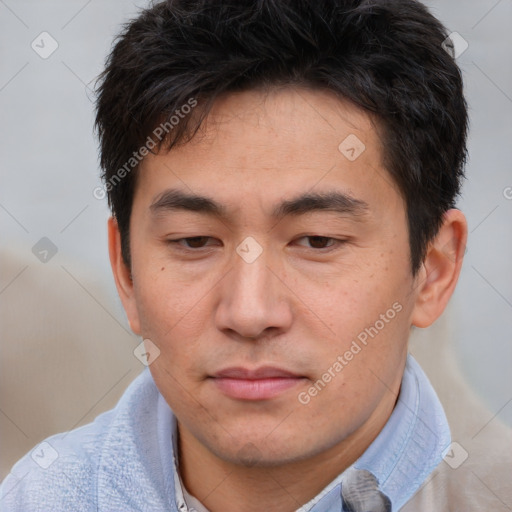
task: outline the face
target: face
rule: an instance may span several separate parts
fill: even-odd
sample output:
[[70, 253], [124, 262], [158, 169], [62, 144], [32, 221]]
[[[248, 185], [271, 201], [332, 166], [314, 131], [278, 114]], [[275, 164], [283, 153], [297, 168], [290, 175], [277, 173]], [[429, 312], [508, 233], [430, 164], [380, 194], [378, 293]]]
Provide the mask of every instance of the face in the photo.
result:
[[374, 123], [365, 113], [325, 92], [286, 88], [265, 93], [255, 91], [232, 94], [219, 99], [195, 139], [168, 152], [145, 157], [138, 178], [130, 225], [133, 286], [124, 302], [133, 330], [159, 348], [160, 354], [149, 367], [157, 386], [177, 417], [182, 430], [192, 436], [200, 445], [223, 460], [244, 463], [251, 457], [261, 464], [280, 464], [316, 456], [380, 422], [380, 429], [395, 404], [405, 362], [407, 344], [416, 295], [411, 271], [405, 203], [382, 162], [382, 148]]

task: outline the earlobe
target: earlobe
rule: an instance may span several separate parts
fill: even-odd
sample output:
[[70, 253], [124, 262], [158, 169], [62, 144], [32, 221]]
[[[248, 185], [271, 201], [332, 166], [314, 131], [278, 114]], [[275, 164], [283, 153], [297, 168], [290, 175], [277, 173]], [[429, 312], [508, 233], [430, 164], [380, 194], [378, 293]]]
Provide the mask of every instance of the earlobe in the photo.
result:
[[443, 312], [454, 290], [460, 274], [467, 240], [467, 222], [463, 213], [456, 209], [451, 209], [445, 213], [443, 223], [436, 237], [430, 244], [423, 265], [418, 274], [416, 281], [417, 295], [411, 321], [413, 326], [425, 328], [432, 324]]
[[134, 288], [131, 271], [125, 263], [121, 251], [121, 238], [119, 228], [116, 219], [111, 216], [108, 221], [108, 232], [109, 254], [112, 269], [117, 290], [127, 316], [131, 329], [135, 334], [140, 335], [140, 322], [135, 297]]

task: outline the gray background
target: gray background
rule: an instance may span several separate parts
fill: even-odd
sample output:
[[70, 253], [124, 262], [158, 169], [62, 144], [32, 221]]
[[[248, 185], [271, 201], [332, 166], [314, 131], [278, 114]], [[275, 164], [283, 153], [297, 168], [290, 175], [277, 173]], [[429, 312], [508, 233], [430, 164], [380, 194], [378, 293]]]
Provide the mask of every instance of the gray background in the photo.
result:
[[[93, 135], [92, 86], [121, 23], [134, 15], [147, 2], [126, 0], [32, 0], [0, 0], [0, 133], [1, 155], [0, 220], [3, 250], [18, 255], [19, 268], [2, 267], [0, 278], [0, 299], [5, 305], [25, 272], [45, 272], [49, 269], [87, 285], [76, 288], [76, 294], [90, 293], [100, 308], [127, 330], [127, 324], [115, 291], [107, 254], [106, 220], [109, 214], [105, 200], [97, 200], [93, 195], [94, 188], [100, 185], [96, 141]], [[457, 60], [464, 73], [471, 120], [467, 176], [459, 206], [468, 218], [470, 235], [462, 274], [450, 307], [451, 339], [463, 374], [494, 416], [512, 426], [512, 271], [512, 151], [512, 0], [438, 1], [425, 2], [450, 30], [458, 32], [470, 46]], [[60, 46], [49, 58], [43, 59], [31, 48], [31, 43], [43, 31], [50, 33]], [[48, 237], [59, 250], [47, 263], [40, 262], [32, 253], [32, 247], [43, 237]], [[99, 300], [90, 290], [100, 286], [104, 293]], [[58, 278], [53, 285], [58, 294], [60, 284]], [[131, 343], [127, 350], [133, 350], [134, 340], [126, 334]], [[37, 389], [37, 380], [28, 383]], [[2, 339], [2, 343], [13, 343], [11, 339]], [[69, 274], [63, 274], [63, 262]], [[10, 412], [1, 410], [7, 419]]]

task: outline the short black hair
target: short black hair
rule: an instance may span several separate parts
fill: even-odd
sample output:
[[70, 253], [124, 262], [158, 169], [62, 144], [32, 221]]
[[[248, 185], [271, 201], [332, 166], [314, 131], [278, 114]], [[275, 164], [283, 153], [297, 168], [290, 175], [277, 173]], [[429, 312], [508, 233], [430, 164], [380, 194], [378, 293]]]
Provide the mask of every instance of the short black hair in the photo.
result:
[[449, 50], [448, 31], [423, 4], [414, 0], [165, 0], [142, 10], [136, 18], [124, 25], [98, 79], [95, 126], [100, 140], [100, 163], [109, 203], [121, 233], [123, 260], [130, 267], [129, 226], [139, 163], [152, 147], [171, 149], [176, 144], [186, 143], [196, 133], [215, 100], [223, 93], [285, 85], [327, 90], [363, 109], [377, 119], [384, 150], [384, 163], [405, 200], [407, 210], [412, 274], [416, 273], [425, 257], [429, 242], [436, 236], [446, 210], [454, 207], [462, 182], [467, 155], [466, 144], [468, 117], [461, 72]]

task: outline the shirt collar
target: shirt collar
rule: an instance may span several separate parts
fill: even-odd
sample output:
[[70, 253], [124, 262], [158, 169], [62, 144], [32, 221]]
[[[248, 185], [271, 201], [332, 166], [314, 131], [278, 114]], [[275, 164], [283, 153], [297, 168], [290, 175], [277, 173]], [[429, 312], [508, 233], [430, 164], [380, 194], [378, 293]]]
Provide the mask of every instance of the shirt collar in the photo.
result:
[[[379, 484], [379, 488], [391, 501], [393, 510], [397, 510], [405, 504], [419, 488], [425, 479], [442, 460], [442, 452], [452, 442], [447, 420], [441, 404], [427, 377], [412, 356], [408, 354], [397, 403], [387, 423], [377, 437], [363, 454], [349, 469], [366, 470], [375, 476]], [[179, 475], [176, 419], [160, 394], [158, 403], [159, 435], [166, 482], [172, 478], [176, 501], [179, 512], [194, 510], [198, 512], [209, 512], [200, 502], [186, 491]], [[336, 478], [309, 502], [297, 510], [297, 512], [327, 512], [341, 509], [340, 487], [348, 469]], [[172, 443], [167, 441], [172, 437]], [[169, 461], [167, 467], [164, 461]]]
[[391, 499], [393, 505], [398, 509], [408, 501], [442, 459], [442, 453], [451, 442], [450, 430], [444, 410], [429, 380], [417, 362], [409, 354], [403, 377], [401, 389], [396, 406], [390, 418], [378, 436], [354, 465], [355, 469], [366, 469], [375, 475], [380, 485], [380, 489]]

